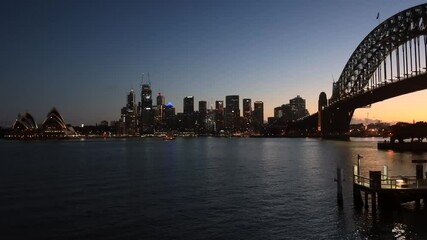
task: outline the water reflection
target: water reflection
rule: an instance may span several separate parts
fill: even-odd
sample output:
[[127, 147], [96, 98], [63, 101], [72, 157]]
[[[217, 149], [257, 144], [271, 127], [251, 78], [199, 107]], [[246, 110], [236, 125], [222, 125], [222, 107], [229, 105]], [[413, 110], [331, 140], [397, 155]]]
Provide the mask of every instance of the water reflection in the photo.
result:
[[[18, 227], [26, 226], [26, 232], [42, 239], [52, 239], [61, 234], [73, 232], [75, 239], [91, 236], [95, 239], [119, 239], [125, 235], [132, 239], [164, 238], [163, 239], [189, 238], [246, 239], [427, 239], [427, 215], [424, 205], [407, 204], [398, 210], [386, 211], [354, 208], [352, 192], [352, 167], [356, 162], [358, 153], [364, 157], [361, 163], [362, 174], [367, 174], [369, 170], [382, 170], [384, 165], [388, 166], [392, 175], [413, 175], [416, 171], [411, 159], [427, 159], [425, 154], [416, 154], [378, 151], [374, 140], [342, 142], [313, 139], [265, 139], [179, 138], [174, 141], [164, 141], [155, 139], [107, 141], [11, 143], [0, 142], [0, 149], [5, 156], [0, 169], [0, 211], [5, 218], [0, 218], [0, 224], [4, 227], [6, 236], [22, 237]], [[336, 204], [336, 167], [343, 168], [345, 181], [343, 185], [344, 203], [340, 209]], [[40, 215], [48, 212], [50, 218], [43, 218], [44, 226], [36, 225]], [[95, 232], [104, 226], [110, 226], [109, 231]], [[84, 224], [94, 228], [83, 228]]]

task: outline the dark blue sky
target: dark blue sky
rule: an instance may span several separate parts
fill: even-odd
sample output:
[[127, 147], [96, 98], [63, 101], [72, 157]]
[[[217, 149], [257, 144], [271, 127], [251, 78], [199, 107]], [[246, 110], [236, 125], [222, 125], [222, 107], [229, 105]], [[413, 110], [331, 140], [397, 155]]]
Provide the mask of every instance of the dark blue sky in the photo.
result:
[[162, 92], [181, 112], [183, 97], [194, 94], [196, 101], [225, 100], [225, 95], [238, 94], [242, 98], [264, 101], [265, 107], [265, 118], [272, 115], [273, 108], [287, 102], [298, 94], [307, 100], [307, 106], [310, 112], [316, 112], [318, 94], [324, 90], [330, 97], [333, 75], [336, 80], [351, 54], [360, 42], [378, 23], [376, 16], [379, 11], [382, 21], [402, 10], [423, 3], [423, 1], [399, 1], [395, 0], [367, 1], [214, 1], [207, 0], [187, 1], [1, 1], [0, 6], [0, 56], [0, 77], [1, 81], [0, 100], [0, 125], [7, 125], [13, 122], [19, 112], [29, 111], [40, 123], [52, 106], [57, 107], [67, 122], [74, 124], [90, 124], [106, 120], [117, 120], [120, 116], [120, 108], [125, 105], [127, 92], [133, 87], [136, 91], [140, 85], [142, 73], [150, 72], [153, 93]]

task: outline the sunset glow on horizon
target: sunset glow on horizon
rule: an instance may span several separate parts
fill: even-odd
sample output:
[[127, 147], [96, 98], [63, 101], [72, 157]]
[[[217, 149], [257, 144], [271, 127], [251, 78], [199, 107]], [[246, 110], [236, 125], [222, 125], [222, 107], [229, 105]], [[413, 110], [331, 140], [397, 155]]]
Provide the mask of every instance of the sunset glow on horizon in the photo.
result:
[[[1, 1], [0, 6], [1, 26], [5, 33], [0, 40], [2, 51], [0, 78], [3, 84], [0, 94], [0, 126], [9, 127], [19, 113], [29, 112], [40, 122], [52, 107], [56, 107], [70, 124], [74, 125], [98, 123], [103, 120], [111, 121], [120, 119], [120, 109], [125, 104], [127, 92], [133, 87], [140, 101], [141, 74], [150, 72], [153, 93], [162, 92], [167, 102], [172, 102], [179, 113], [183, 111], [183, 97], [193, 95], [196, 103], [203, 100], [208, 102], [208, 108], [217, 100], [225, 100], [226, 95], [239, 95], [241, 100], [245, 98], [264, 102], [264, 119], [274, 116], [274, 108], [285, 104], [298, 95], [306, 100], [306, 106], [310, 114], [317, 112], [319, 94], [324, 91], [329, 99], [332, 91], [332, 82], [337, 80], [349, 58], [358, 45], [380, 22], [405, 9], [424, 3], [420, 0], [400, 1], [381, 1], [346, 2], [335, 0], [313, 1], [255, 1], [251, 0], [215, 1], [94, 1]], [[427, 121], [427, 113], [423, 106], [427, 96], [427, 91], [420, 91], [374, 104], [369, 108], [357, 109], [353, 119], [375, 119], [387, 122], [399, 122]]]

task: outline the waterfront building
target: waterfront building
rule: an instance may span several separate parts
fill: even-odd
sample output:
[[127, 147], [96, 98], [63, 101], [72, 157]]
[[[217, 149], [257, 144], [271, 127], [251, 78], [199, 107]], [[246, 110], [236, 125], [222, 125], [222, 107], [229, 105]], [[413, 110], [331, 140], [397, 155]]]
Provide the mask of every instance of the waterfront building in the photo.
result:
[[236, 130], [239, 126], [240, 113], [239, 102], [239, 95], [228, 95], [230, 96], [226, 96], [225, 118], [225, 125], [227, 129], [232, 130]]
[[141, 133], [152, 133], [153, 129], [154, 119], [152, 111], [152, 93], [151, 86], [148, 84], [143, 84], [141, 88], [141, 114], [140, 112], [141, 118]]
[[264, 122], [264, 109], [263, 102], [261, 101], [255, 101], [254, 103], [253, 120], [254, 126], [255, 128], [259, 128], [263, 126]]

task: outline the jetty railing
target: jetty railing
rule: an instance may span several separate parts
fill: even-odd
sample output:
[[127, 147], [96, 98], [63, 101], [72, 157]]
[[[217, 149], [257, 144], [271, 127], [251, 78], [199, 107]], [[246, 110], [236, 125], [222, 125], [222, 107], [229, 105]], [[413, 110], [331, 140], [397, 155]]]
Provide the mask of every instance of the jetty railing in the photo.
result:
[[[381, 184], [381, 188], [384, 189], [406, 189], [411, 188], [409, 189], [420, 188], [427, 188], [427, 180], [423, 179], [417, 179], [416, 176], [390, 176], [382, 175]], [[353, 181], [354, 183], [364, 187], [371, 188], [372, 179], [364, 176], [358, 175], [353, 175]]]
[[371, 187], [370, 186], [371, 179], [370, 178], [359, 175], [353, 175], [353, 182], [359, 185], [367, 187]]

